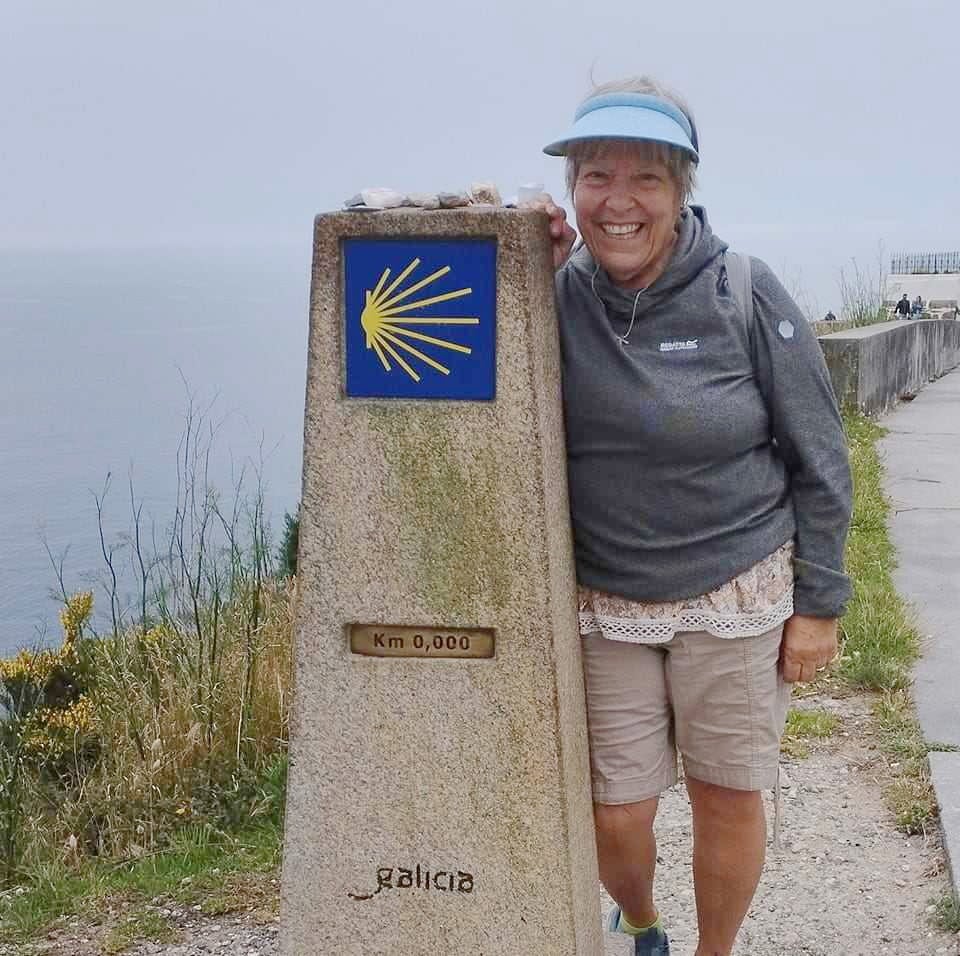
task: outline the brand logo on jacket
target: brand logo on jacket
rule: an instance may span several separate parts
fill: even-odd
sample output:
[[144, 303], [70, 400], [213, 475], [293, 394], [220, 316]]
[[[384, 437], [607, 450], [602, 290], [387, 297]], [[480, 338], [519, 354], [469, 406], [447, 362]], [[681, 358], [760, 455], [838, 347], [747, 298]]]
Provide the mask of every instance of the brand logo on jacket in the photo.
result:
[[680, 351], [697, 350], [699, 346], [699, 339], [689, 339], [687, 340], [674, 340], [661, 342], [659, 345], [659, 352], [665, 352]]

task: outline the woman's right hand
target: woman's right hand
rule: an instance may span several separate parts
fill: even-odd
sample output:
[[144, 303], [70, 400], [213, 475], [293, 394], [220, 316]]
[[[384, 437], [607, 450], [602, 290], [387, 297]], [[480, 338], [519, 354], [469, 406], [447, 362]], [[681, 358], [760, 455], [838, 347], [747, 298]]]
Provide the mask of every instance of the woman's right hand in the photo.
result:
[[535, 199], [522, 203], [520, 208], [529, 209], [536, 209], [546, 212], [549, 217], [549, 228], [552, 245], [554, 268], [559, 269], [566, 261], [569, 256], [576, 238], [576, 233], [566, 220], [567, 216], [566, 211], [555, 203], [549, 194], [543, 193]]

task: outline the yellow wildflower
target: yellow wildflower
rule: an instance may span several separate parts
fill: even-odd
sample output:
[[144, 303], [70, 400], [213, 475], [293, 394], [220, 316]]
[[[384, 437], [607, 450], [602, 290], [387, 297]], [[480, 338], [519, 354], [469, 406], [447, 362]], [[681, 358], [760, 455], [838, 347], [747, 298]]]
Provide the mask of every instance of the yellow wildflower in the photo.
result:
[[27, 649], [21, 649], [14, 658], [7, 659], [0, 661], [0, 679], [14, 681], [27, 681], [37, 683], [41, 683], [47, 679], [55, 666], [61, 662], [61, 652], [48, 650], [34, 651]]
[[82, 696], [65, 708], [40, 707], [35, 710], [27, 718], [24, 735], [25, 750], [37, 756], [59, 757], [72, 751], [76, 739], [87, 737], [93, 732], [96, 721], [92, 702], [86, 696]]
[[83, 625], [87, 623], [93, 608], [93, 593], [90, 591], [78, 592], [68, 599], [60, 613], [60, 619], [64, 632], [64, 645], [71, 645], [79, 638]]

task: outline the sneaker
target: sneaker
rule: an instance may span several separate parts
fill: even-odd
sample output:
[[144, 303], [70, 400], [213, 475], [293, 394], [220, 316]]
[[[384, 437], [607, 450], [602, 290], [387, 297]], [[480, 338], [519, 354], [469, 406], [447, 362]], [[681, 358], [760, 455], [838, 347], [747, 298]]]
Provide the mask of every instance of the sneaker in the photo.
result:
[[[670, 947], [669, 940], [665, 932], [660, 927], [653, 927], [633, 937], [635, 942], [634, 956], [670, 956]], [[620, 916], [620, 908], [615, 905], [608, 918], [606, 927], [608, 932], [618, 932], [617, 928]]]

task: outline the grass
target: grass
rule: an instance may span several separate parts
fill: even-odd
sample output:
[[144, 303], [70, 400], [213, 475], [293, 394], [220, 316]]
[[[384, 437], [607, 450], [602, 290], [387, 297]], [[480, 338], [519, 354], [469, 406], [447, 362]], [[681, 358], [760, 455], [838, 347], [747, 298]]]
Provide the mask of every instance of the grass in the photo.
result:
[[[924, 742], [909, 694], [912, 667], [920, 652], [920, 636], [909, 605], [897, 594], [892, 577], [897, 558], [888, 532], [889, 504], [883, 490], [883, 471], [876, 445], [886, 430], [861, 414], [848, 412], [844, 417], [854, 483], [854, 504], [846, 555], [846, 568], [853, 582], [854, 594], [840, 625], [841, 647], [838, 663], [820, 682], [818, 689], [825, 693], [868, 692], [875, 694], [873, 713], [879, 748], [887, 762], [886, 800], [900, 829], [909, 834], [925, 832], [937, 817], [937, 806], [929, 778], [927, 754], [936, 747]], [[809, 756], [811, 740], [828, 736], [835, 729], [836, 719], [820, 708], [791, 709], [783, 741], [783, 752], [795, 758]]]
[[78, 901], [90, 896], [90, 875], [72, 873], [58, 866], [51, 865], [46, 867], [39, 867], [33, 872], [29, 883], [22, 883], [13, 890], [8, 890], [0, 899], [0, 942], [27, 943], [37, 933], [62, 916], [70, 916], [77, 912]]
[[133, 943], [143, 940], [147, 940], [158, 943], [171, 942], [177, 939], [178, 934], [173, 924], [166, 918], [154, 909], [140, 907], [126, 917], [109, 931], [101, 945], [101, 949], [104, 954], [117, 954], [125, 952]]
[[927, 760], [927, 755], [931, 748], [924, 740], [909, 695], [901, 689], [881, 695], [875, 703], [873, 709], [881, 749], [887, 757], [891, 778], [884, 788], [885, 798], [895, 817], [899, 828], [909, 834], [925, 833], [937, 817], [937, 803], [930, 781]]
[[960, 901], [951, 891], [944, 894], [933, 903], [934, 909], [932, 916], [932, 921], [936, 927], [945, 932], [960, 934]]
[[856, 327], [856, 323], [852, 321], [839, 319], [830, 323], [822, 320], [810, 323], [814, 332], [818, 337], [849, 330]]
[[782, 751], [793, 758], [801, 758], [809, 755], [808, 743], [812, 740], [822, 740], [831, 736], [839, 724], [839, 717], [824, 708], [804, 708], [792, 707], [788, 713], [786, 725], [781, 745]]
[[897, 560], [888, 532], [889, 504], [883, 490], [883, 471], [876, 445], [886, 430], [861, 414], [849, 413], [844, 416], [854, 482], [854, 505], [845, 563], [854, 585], [854, 596], [841, 623], [841, 655], [833, 675], [842, 687], [876, 693], [873, 711], [879, 747], [887, 760], [888, 782], [884, 788], [885, 797], [900, 829], [909, 834], [925, 832], [937, 817], [937, 805], [929, 778], [927, 755], [934, 747], [924, 742], [909, 693], [912, 667], [920, 652], [920, 635], [909, 606], [895, 590], [892, 576]]
[[886, 431], [862, 415], [847, 414], [845, 424], [854, 479], [854, 505], [846, 556], [847, 569], [854, 583], [854, 595], [841, 622], [842, 643], [839, 675], [852, 688], [877, 691], [903, 690], [910, 686], [911, 667], [919, 655], [920, 637], [908, 606], [896, 591], [892, 578], [896, 556], [887, 529], [889, 505], [882, 488], [883, 473], [876, 444]]
[[280, 863], [282, 829], [278, 824], [255, 828], [233, 836], [202, 828], [187, 828], [176, 835], [168, 849], [124, 864], [86, 863], [75, 871], [62, 863], [36, 869], [18, 891], [0, 896], [0, 942], [27, 943], [48, 927], [65, 923], [72, 917], [81, 917], [90, 924], [90, 913], [100, 914], [105, 923], [105, 952], [119, 953], [134, 940], [149, 939], [159, 942], [172, 938], [175, 928], [159, 911], [159, 903], [200, 907], [201, 914], [214, 915], [243, 910], [273, 916], [276, 905], [276, 885], [270, 882]]

